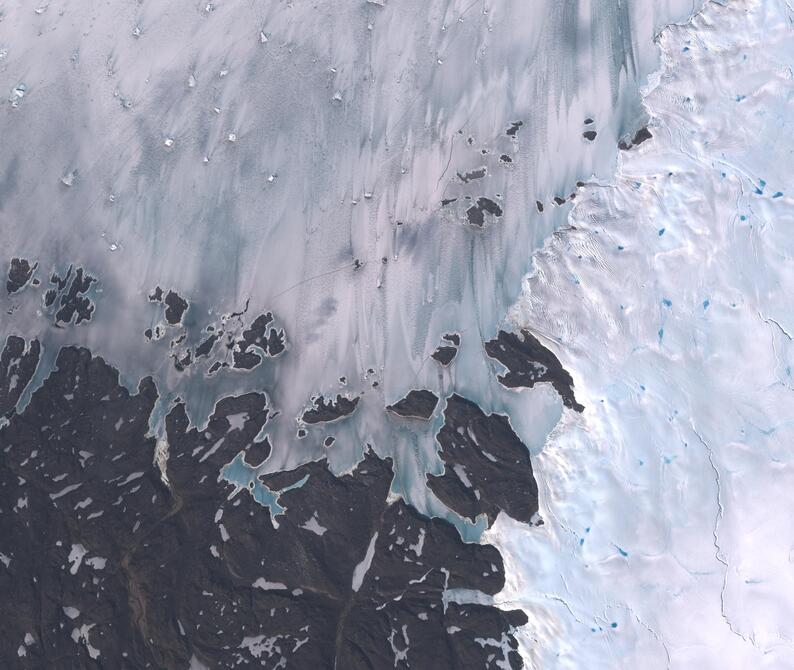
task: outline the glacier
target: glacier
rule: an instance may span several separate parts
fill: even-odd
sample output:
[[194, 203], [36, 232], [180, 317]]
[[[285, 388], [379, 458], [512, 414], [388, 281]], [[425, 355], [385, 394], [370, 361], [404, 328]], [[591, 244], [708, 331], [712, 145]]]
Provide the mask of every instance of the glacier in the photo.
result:
[[[288, 468], [325, 453], [316, 430], [295, 449], [295, 421], [315, 394], [362, 393], [360, 417], [341, 430], [330, 461], [341, 472], [359, 459], [366, 441], [395, 455], [419, 453], [406, 467], [404, 493], [422, 507], [433, 508], [418, 477], [438, 464], [432, 437], [439, 425], [408, 433], [381, 420], [380, 411], [414, 387], [456, 388], [496, 410], [510, 411], [516, 400], [502, 397], [480, 350], [518, 296], [534, 250], [564, 221], [575, 182], [595, 172], [608, 179], [614, 168], [616, 142], [643, 121], [638, 89], [659, 63], [653, 37], [662, 24], [685, 19], [696, 7], [688, 0], [628, 3], [594, 2], [495, 3], [448, 0], [374, 3], [234, 2], [119, 3], [93, 8], [58, 0], [35, 7], [13, 2], [3, 11], [0, 72], [7, 97], [0, 120], [5, 168], [0, 183], [0, 248], [38, 263], [41, 274], [81, 267], [99, 281], [89, 289], [96, 297], [91, 327], [51, 328], [35, 300], [10, 299], [0, 336], [16, 331], [38, 336], [44, 346], [43, 376], [63, 344], [86, 345], [118, 366], [129, 389], [156, 367], [160, 401], [152, 430], [162, 435], [161, 418], [174, 398], [183, 398], [194, 425], [203, 425], [218, 399], [244, 389], [264, 388], [283, 415], [270, 428], [274, 452], [266, 469]], [[206, 375], [207, 364], [176, 371], [170, 359], [248, 307], [246, 318], [271, 311], [295, 355], [265, 361], [245, 379], [238, 374]], [[524, 441], [539, 448], [560, 414], [552, 395], [520, 403]], [[428, 352], [447, 331], [464, 335], [456, 367], [440, 379]], [[441, 201], [469, 196], [499, 203], [501, 218], [489, 214], [483, 231], [472, 231], [460, 203], [442, 208]], [[172, 289], [191, 304], [178, 328], [167, 325], [158, 306], [146, 299], [156, 287]], [[594, 119], [595, 141], [583, 140], [584, 118]], [[484, 167], [485, 178], [469, 177]]]
[[[200, 575], [184, 591], [212, 600], [218, 619], [194, 625], [243, 639], [229, 662], [295, 667], [324, 658], [327, 633], [313, 617], [325, 610], [305, 598], [329, 593], [368, 625], [389, 611], [388, 662], [402, 668], [435, 647], [416, 622], [439, 616], [449, 639], [464, 639], [466, 624], [510, 632], [471, 638], [492, 667], [567, 668], [794, 667], [790, 573], [792, 525], [786, 512], [791, 374], [790, 223], [792, 8], [785, 0], [546, 1], [520, 4], [497, 0], [208, 2], [78, 4], [55, 1], [0, 5], [0, 249], [10, 265], [6, 292], [0, 291], [0, 452], [0, 478], [15, 516], [0, 545], [4, 580], [23, 590], [19, 556], [35, 512], [61, 506], [88, 528], [113, 515], [113, 533], [37, 546], [75, 525], [58, 519], [30, 543], [41, 556], [72, 545], [109, 556], [103, 576], [126, 575], [133, 618], [146, 628], [146, 589], [133, 573], [152, 576], [165, 601], [157, 632], [181, 642], [153, 644], [155, 663], [202, 668], [225, 643], [192, 640], [188, 618], [206, 613], [172, 591], [183, 572]], [[85, 662], [149, 652], [120, 646], [101, 611], [72, 594], [72, 640]], [[522, 328], [548, 350], [525, 370], [506, 370], [499, 348]], [[29, 422], [46, 423], [49, 406], [62, 422], [48, 445], [87, 441], [45, 462]], [[505, 493], [540, 494], [538, 511], [495, 502], [487, 478], [502, 467]], [[406, 568], [402, 593], [367, 611], [357, 598], [380, 598], [378, 579], [391, 583], [394, 557]], [[482, 437], [530, 450], [532, 466], [512, 471]], [[256, 595], [248, 623], [231, 618], [241, 588], [257, 583], [285, 585]], [[418, 592], [439, 598], [404, 625], [401, 598]], [[10, 656], [35, 664], [38, 639], [19, 630]], [[327, 548], [353, 571], [337, 594], [336, 569], [322, 563]], [[164, 552], [170, 582], [143, 550], [150, 542]], [[405, 399], [433, 396], [432, 407], [395, 413]], [[274, 633], [257, 617], [283, 611], [284, 630]], [[231, 564], [235, 589], [215, 575], [216, 560]], [[191, 558], [168, 553], [176, 536]], [[115, 557], [115, 533], [132, 547]], [[344, 656], [338, 631], [333, 663]]]
[[566, 413], [534, 461], [541, 492], [541, 512], [550, 523], [529, 530], [502, 515], [485, 535], [505, 556], [509, 586], [496, 600], [532, 613], [522, 641], [531, 668], [794, 668], [791, 552], [794, 529], [787, 496], [794, 481], [792, 451], [792, 313], [792, 202], [794, 11], [788, 2], [747, 1], [709, 4], [687, 24], [666, 28], [658, 38], [664, 62], [642, 94], [654, 139], [621, 155], [615, 178], [588, 183], [564, 230], [540, 250], [510, 319], [547, 337], [574, 378], [588, 409], [582, 416]]

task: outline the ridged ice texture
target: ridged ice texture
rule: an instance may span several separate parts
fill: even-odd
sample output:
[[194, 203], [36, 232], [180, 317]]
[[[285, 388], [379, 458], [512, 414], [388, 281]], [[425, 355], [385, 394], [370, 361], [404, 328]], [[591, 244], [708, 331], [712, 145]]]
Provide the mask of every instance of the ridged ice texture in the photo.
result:
[[[75, 263], [97, 278], [92, 324], [55, 330], [24, 291], [5, 302], [0, 331], [42, 337], [44, 350], [39, 382], [62, 344], [82, 343], [120, 368], [130, 386], [154, 370], [162, 399], [153, 424], [177, 395], [186, 400], [192, 421], [203, 424], [218, 397], [255, 388], [266, 390], [281, 414], [272, 426], [273, 470], [323, 454], [321, 432], [295, 444], [296, 419], [315, 393], [367, 392], [355, 416], [334, 430], [338, 440], [329, 455], [335, 470], [351, 466], [369, 441], [382, 453], [397, 453], [399, 471], [440, 470], [432, 439], [438, 420], [419, 431], [399, 429], [383, 419], [383, 408], [419, 385], [444, 393], [454, 386], [492, 412], [520, 408], [521, 437], [537, 450], [560, 412], [557, 399], [541, 390], [530, 401], [501, 395], [481, 349], [518, 296], [534, 250], [565, 218], [568, 207], [550, 206], [553, 196], [568, 197], [577, 179], [613, 173], [617, 139], [643, 122], [637, 89], [659, 62], [652, 36], [666, 22], [686, 19], [695, 6], [691, 0], [483, 2], [464, 0], [236, 2], [225, 0], [95, 4], [55, 1], [5, 3], [0, 24], [0, 138], [0, 250], [38, 261], [42, 279]], [[205, 326], [249, 304], [251, 317], [270, 309], [286, 331], [290, 350], [246, 376], [226, 372], [205, 379], [203, 365], [177, 373], [168, 354], [168, 338], [148, 343], [142, 333], [162, 321], [161, 308], [146, 299], [156, 285], [175, 289], [191, 303], [185, 318], [189, 344], [196, 345]], [[479, 230], [466, 225], [459, 208], [441, 209], [441, 199], [465, 194], [497, 200], [505, 215]], [[443, 376], [429, 356], [443, 332], [462, 332], [463, 346], [454, 367]], [[593, 117], [598, 135], [592, 144], [582, 137], [584, 118]], [[487, 177], [464, 184], [455, 175], [484, 167]], [[422, 507], [423, 477], [416, 478], [412, 495]], [[515, 120], [524, 124], [512, 139], [505, 132]]]
[[536, 668], [794, 668], [794, 574], [792, 568], [794, 461], [794, 402], [791, 367], [794, 362], [794, 211], [792, 204], [794, 181], [794, 10], [780, 0], [747, 0], [720, 5], [711, 2], [690, 24], [665, 30], [660, 40], [665, 64], [644, 97], [654, 139], [623, 154], [615, 180], [590, 187], [570, 218], [575, 228], [551, 239], [539, 254], [512, 318], [555, 339], [562, 364], [572, 373], [585, 414], [566, 414], [535, 462], [545, 526], [531, 530], [502, 517], [488, 536], [505, 554], [510, 587], [497, 599], [531, 612], [523, 649]]

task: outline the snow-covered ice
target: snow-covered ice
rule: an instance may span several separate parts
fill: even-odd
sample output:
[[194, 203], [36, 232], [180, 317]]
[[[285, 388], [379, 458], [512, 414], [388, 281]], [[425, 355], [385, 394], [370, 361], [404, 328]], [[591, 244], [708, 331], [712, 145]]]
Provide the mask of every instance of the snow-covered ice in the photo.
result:
[[526, 607], [532, 620], [523, 632], [524, 652], [533, 668], [794, 668], [794, 517], [790, 497], [794, 482], [794, 402], [791, 369], [794, 358], [794, 236], [794, 84], [794, 10], [779, 0], [744, 0], [725, 4], [710, 3], [688, 24], [667, 28], [659, 38], [665, 65], [650, 83], [644, 99], [653, 139], [622, 154], [616, 178], [587, 186], [570, 218], [571, 228], [551, 238], [539, 254], [511, 319], [544, 335], [574, 378], [587, 410], [582, 416], [567, 412], [534, 462], [541, 493], [542, 528], [528, 528], [502, 517], [486, 536], [504, 551], [509, 585], [496, 601]]

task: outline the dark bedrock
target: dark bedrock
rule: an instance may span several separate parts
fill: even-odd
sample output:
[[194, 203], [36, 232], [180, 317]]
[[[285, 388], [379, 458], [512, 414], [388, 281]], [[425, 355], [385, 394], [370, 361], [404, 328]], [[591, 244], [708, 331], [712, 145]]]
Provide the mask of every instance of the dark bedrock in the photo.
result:
[[339, 394], [335, 398], [325, 399], [323, 395], [318, 396], [313, 399], [313, 406], [305, 410], [302, 416], [302, 422], [309, 424], [315, 424], [332, 422], [343, 418], [352, 414], [356, 409], [360, 399], [357, 397], [350, 398]]
[[176, 325], [181, 323], [183, 317], [189, 306], [189, 302], [173, 290], [169, 290], [165, 297], [164, 302], [166, 306], [165, 313], [166, 322], [170, 325]]
[[11, 259], [7, 276], [6, 289], [9, 295], [17, 292], [26, 286], [32, 277], [37, 265], [36, 263], [31, 264], [27, 259], [15, 257]]
[[0, 417], [5, 416], [15, 408], [20, 397], [32, 378], [38, 364], [41, 350], [39, 341], [35, 339], [26, 344], [24, 339], [13, 335], [9, 335], [0, 354]]
[[477, 404], [454, 393], [448, 398], [444, 412], [444, 424], [436, 437], [445, 469], [442, 475], [428, 475], [428, 486], [444, 504], [459, 514], [474, 521], [478, 515], [484, 514], [491, 526], [501, 510], [518, 521], [528, 522], [538, 510], [538, 491], [531, 465], [529, 452], [513, 430], [506, 415], [486, 414]]
[[51, 308], [57, 303], [57, 309], [54, 315], [54, 322], [57, 327], [62, 327], [61, 324], [78, 324], [91, 321], [95, 308], [94, 301], [86, 295], [93, 284], [97, 282], [96, 278], [85, 272], [83, 268], [70, 265], [66, 273], [62, 278], [56, 271], [51, 274], [49, 282], [54, 287], [47, 290], [44, 296], [44, 304], [46, 308]]
[[496, 338], [485, 343], [485, 349], [488, 356], [497, 360], [507, 369], [507, 373], [498, 376], [498, 381], [504, 386], [510, 388], [532, 388], [538, 383], [550, 383], [560, 396], [565, 406], [579, 412], [584, 411], [584, 406], [577, 402], [574, 395], [572, 377], [563, 367], [555, 355], [541, 344], [529, 331], [523, 329], [519, 333], [499, 332]]
[[[219, 469], [241, 451], [246, 451], [271, 416], [265, 395], [252, 393], [219, 401], [205, 429], [191, 428], [183, 404], [174, 405], [165, 419], [169, 453], [166, 482], [153, 462], [157, 440], [149, 434], [149, 419], [158, 395], [152, 379], [144, 378], [132, 395], [119, 382], [118, 371], [85, 349], [63, 348], [52, 371], [21, 414], [14, 414], [0, 432], [0, 567], [0, 616], [5, 623], [0, 668], [188, 668], [193, 657], [210, 668], [254, 667], [335, 668], [456, 668], [521, 667], [512, 630], [526, 622], [525, 614], [484, 605], [443, 604], [446, 588], [476, 589], [495, 595], [504, 585], [503, 561], [493, 546], [463, 543], [456, 529], [444, 520], [426, 518], [402, 501], [388, 502], [393, 464], [370, 451], [352, 472], [336, 478], [323, 460], [261, 478], [273, 491], [303, 482], [280, 496], [286, 513], [274, 518], [244, 490], [229, 498], [234, 489], [219, 477]], [[479, 639], [509, 642], [505, 647], [478, 643]]]
[[435, 410], [439, 399], [437, 395], [428, 390], [423, 389], [419, 390], [414, 389], [409, 391], [407, 395], [392, 405], [388, 405], [386, 409], [400, 416], [408, 418], [429, 419]]
[[637, 130], [635, 134], [629, 140], [628, 136], [620, 140], [618, 145], [620, 150], [626, 151], [652, 138], [653, 136], [646, 126], [644, 126]]

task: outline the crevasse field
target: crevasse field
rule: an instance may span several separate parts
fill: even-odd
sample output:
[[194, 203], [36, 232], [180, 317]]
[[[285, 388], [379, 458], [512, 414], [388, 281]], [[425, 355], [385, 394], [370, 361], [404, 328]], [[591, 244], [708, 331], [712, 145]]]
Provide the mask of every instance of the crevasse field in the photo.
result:
[[792, 366], [794, 326], [792, 208], [794, 12], [787, 2], [708, 3], [689, 23], [664, 29], [658, 40], [664, 64], [642, 93], [654, 140], [621, 155], [615, 178], [589, 183], [569, 218], [570, 227], [546, 241], [510, 318], [547, 336], [574, 377], [588, 411], [580, 416], [566, 413], [535, 460], [545, 526], [529, 530], [503, 516], [485, 536], [506, 554], [508, 587], [496, 600], [531, 611], [531, 624], [521, 631], [525, 654], [538, 668], [794, 668], [793, 525], [790, 498], [794, 484]]

